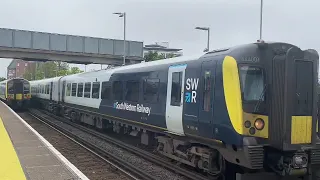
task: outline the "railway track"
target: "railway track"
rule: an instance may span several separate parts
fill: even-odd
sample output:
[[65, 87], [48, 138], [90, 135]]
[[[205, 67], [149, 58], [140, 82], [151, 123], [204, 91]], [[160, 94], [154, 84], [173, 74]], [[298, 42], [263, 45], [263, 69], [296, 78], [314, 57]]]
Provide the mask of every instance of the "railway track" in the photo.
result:
[[[95, 151], [107, 158], [111, 158], [115, 163], [129, 171], [130, 170], [137, 174], [136, 176], [140, 176], [139, 180], [140, 179], [147, 179], [149, 180], [160, 179], [171, 180], [169, 179], [182, 180], [188, 180], [186, 179], [195, 180], [208, 180], [208, 178], [206, 177], [182, 168], [167, 161], [151, 153], [145, 151], [141, 149], [125, 143], [89, 128], [74, 123], [64, 118], [57, 116], [45, 111], [30, 109], [29, 112], [34, 116], [40, 119], [45, 121], [52, 126], [66, 133], [87, 146], [91, 147]], [[82, 136], [79, 131], [83, 134], [86, 133], [87, 138], [92, 140], [92, 142], [88, 142], [88, 140], [84, 140]], [[62, 129], [61, 126], [65, 126]]]
[[146, 174], [130, 171], [133, 169], [127, 169], [116, 164], [104, 157], [99, 154], [91, 147], [87, 144], [80, 141], [69, 133], [67, 133], [59, 128], [56, 127], [39, 117], [34, 113], [20, 112], [16, 112], [20, 116], [46, 139], [60, 152], [72, 163], [90, 179], [95, 180], [127, 180], [150, 179]]
[[[42, 111], [36, 110], [33, 109], [29, 111], [34, 114], [39, 114], [37, 115], [40, 116], [45, 119], [53, 119], [57, 120], [61, 123], [64, 123], [69, 125], [75, 128], [91, 135], [98, 139], [109, 143], [127, 151], [140, 157], [142, 157], [153, 164], [157, 165], [166, 169], [170, 170], [170, 171], [180, 175], [181, 177], [177, 176], [172, 179], [178, 179], [203, 180], [208, 180], [208, 177], [199, 174], [186, 169], [182, 168], [178, 165], [172, 163], [156, 155], [136, 147], [111, 137], [87, 127], [74, 123], [64, 118], [57, 116], [54, 115], [46, 111]], [[40, 113], [44, 113], [41, 115], [39, 115]], [[48, 122], [52, 123], [52, 120]], [[149, 179], [153, 178], [154, 177], [150, 177]]]

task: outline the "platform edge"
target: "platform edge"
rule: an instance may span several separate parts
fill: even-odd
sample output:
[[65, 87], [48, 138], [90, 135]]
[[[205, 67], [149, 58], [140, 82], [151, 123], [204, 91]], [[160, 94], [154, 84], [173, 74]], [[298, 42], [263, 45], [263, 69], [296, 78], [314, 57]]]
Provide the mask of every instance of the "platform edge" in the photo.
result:
[[1, 101], [16, 117], [28, 128], [44, 143], [47, 147], [60, 161], [64, 163], [67, 167], [68, 168], [82, 180], [89, 180], [84, 174], [69, 161], [57, 150], [43, 137], [34, 129], [26, 122], [15, 112], [11, 109], [8, 105]]

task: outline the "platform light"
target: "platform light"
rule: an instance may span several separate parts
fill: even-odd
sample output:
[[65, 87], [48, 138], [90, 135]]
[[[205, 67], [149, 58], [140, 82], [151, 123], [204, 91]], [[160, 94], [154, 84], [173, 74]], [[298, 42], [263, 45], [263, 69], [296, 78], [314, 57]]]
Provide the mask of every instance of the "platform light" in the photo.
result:
[[207, 31], [208, 35], [207, 36], [207, 47], [204, 51], [204, 52], [208, 52], [209, 50], [209, 46], [210, 42], [209, 44], [210, 38], [210, 28], [208, 27], [197, 27], [194, 29]]
[[123, 17], [124, 23], [124, 30], [123, 34], [124, 32], [124, 37], [123, 42], [124, 40], [124, 45], [123, 49], [124, 47], [123, 62], [123, 66], [125, 65], [126, 53], [126, 13], [124, 12], [116, 12], [112, 14], [119, 15], [120, 19], [121, 18]]

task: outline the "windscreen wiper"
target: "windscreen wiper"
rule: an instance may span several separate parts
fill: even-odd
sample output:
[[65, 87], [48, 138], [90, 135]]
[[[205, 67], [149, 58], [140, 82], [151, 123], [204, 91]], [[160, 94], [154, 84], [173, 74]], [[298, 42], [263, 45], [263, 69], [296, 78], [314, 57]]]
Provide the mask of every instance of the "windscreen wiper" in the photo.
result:
[[255, 106], [253, 113], [254, 113], [258, 112], [260, 105], [264, 97], [265, 92], [267, 88], [266, 89], [267, 85], [266, 83], [263, 88], [263, 90], [260, 95], [257, 103]]

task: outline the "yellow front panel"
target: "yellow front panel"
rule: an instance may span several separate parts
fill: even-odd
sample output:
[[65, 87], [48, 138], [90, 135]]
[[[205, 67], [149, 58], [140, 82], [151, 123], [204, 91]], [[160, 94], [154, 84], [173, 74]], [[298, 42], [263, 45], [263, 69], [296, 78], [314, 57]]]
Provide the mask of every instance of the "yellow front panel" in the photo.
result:
[[225, 100], [230, 120], [233, 126], [237, 133], [242, 134], [244, 133], [243, 118], [242, 102], [241, 95], [240, 82], [237, 63], [235, 59], [234, 58], [230, 56], [226, 56], [223, 62], [223, 66], [222, 70], [223, 76], [223, 83]]
[[312, 131], [312, 116], [292, 116], [291, 133], [291, 144], [304, 144], [311, 143]]
[[20, 164], [19, 160], [9, 136], [7, 133], [2, 121], [0, 117], [0, 140], [1, 144], [0, 161], [0, 179], [3, 180], [26, 180], [26, 178], [22, 168]]
[[22, 94], [16, 94], [16, 100], [22, 100]]
[[251, 123], [251, 127], [255, 127], [254, 124], [256, 120], [257, 119], [259, 118], [263, 120], [265, 124], [263, 129], [261, 130], [257, 130], [256, 128], [256, 133], [252, 135], [249, 132], [250, 126], [249, 128], [245, 128], [244, 133], [244, 135], [248, 135], [257, 137], [268, 138], [268, 116], [264, 115], [261, 115], [249, 113], [243, 112], [243, 118], [244, 122], [246, 121], [250, 121]]

